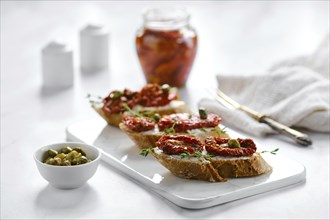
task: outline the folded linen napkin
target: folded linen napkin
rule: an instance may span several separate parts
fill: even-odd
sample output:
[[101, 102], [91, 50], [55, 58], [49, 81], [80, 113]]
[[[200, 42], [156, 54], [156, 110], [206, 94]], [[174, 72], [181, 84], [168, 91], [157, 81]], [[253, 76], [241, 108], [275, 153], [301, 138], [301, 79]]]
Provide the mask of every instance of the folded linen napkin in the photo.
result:
[[[288, 126], [300, 127], [319, 132], [330, 132], [329, 95], [329, 79], [325, 78], [329, 76], [329, 36], [324, 43], [311, 57], [302, 57], [277, 64], [264, 74], [252, 75], [225, 75], [221, 74], [217, 76], [218, 88], [236, 101], [272, 118], [275, 120]], [[267, 125], [256, 121], [240, 110], [231, 110], [211, 99], [204, 98], [197, 104], [201, 107], [205, 107], [209, 111], [220, 115], [223, 119], [223, 123], [228, 126], [241, 130], [247, 133], [259, 136], [276, 132]]]

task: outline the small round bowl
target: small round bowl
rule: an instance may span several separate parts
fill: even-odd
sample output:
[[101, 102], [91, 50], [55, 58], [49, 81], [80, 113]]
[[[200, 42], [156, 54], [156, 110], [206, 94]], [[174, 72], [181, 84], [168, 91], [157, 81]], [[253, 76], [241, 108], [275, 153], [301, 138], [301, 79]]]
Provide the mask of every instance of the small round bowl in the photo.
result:
[[[34, 154], [34, 158], [41, 176], [49, 182], [49, 184], [57, 188], [64, 189], [71, 189], [78, 188], [82, 186], [94, 175], [96, 171], [101, 157], [101, 153], [99, 149], [93, 146], [82, 143], [72, 142], [67, 142], [63, 143], [58, 143], [45, 146], [37, 150]], [[79, 165], [69, 166], [60, 166], [50, 165], [43, 163], [44, 156], [48, 149], [53, 149], [57, 151], [66, 146], [70, 146], [71, 148], [80, 147], [86, 152], [86, 157], [92, 160], [92, 161], [88, 163]]]

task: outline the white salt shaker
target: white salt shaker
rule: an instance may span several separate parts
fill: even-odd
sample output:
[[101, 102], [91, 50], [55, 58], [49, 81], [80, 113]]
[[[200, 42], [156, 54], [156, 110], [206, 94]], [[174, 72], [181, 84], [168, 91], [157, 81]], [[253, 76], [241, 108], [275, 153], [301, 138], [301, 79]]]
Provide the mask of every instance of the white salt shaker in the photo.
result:
[[96, 72], [104, 70], [108, 68], [109, 50], [109, 34], [107, 30], [103, 27], [98, 25], [88, 25], [80, 31], [80, 63], [82, 72]]
[[73, 52], [64, 44], [53, 41], [46, 45], [42, 50], [42, 60], [43, 86], [46, 88], [58, 88], [69, 87], [73, 85]]

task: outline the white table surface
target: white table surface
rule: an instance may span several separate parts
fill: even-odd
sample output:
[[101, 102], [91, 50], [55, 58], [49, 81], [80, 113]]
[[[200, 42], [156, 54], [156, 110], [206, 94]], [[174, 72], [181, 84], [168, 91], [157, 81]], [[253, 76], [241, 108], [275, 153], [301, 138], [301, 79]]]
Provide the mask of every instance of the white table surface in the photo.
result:
[[[329, 219], [329, 134], [308, 132], [315, 144], [307, 148], [296, 145], [281, 136], [253, 137], [266, 146], [280, 147], [280, 154], [287, 156], [303, 164], [307, 169], [306, 182], [292, 186], [210, 208], [199, 210], [191, 210], [180, 208], [102, 162], [96, 174], [84, 187], [74, 190], [58, 190], [51, 187], [39, 174], [32, 156], [34, 151], [43, 145], [65, 141], [65, 127], [71, 123], [98, 117], [89, 106], [85, 97], [87, 93], [105, 95], [112, 89], [125, 87], [137, 89], [143, 86], [145, 82], [135, 52], [134, 41], [135, 31], [141, 24], [141, 11], [148, 6], [165, 5], [170, 4], [155, 2], [67, 2], [63, 1], [45, 2], [1, 2], [1, 219], [18, 218], [38, 219], [43, 218], [85, 218], [89, 219], [110, 218], [164, 218], [168, 219], [189, 218], [204, 218], [225, 219], [230, 218], [291, 219], [295, 218], [312, 219]], [[197, 29], [199, 36], [199, 49], [195, 64], [186, 87], [180, 90], [182, 97], [193, 107], [205, 94], [203, 89], [208, 85], [215, 86], [214, 75], [218, 73], [262, 73], [277, 61], [287, 58], [311, 53], [329, 31], [329, 2], [283, 2], [244, 2], [197, 2], [171, 3], [170, 5], [186, 6], [192, 15], [191, 24]], [[44, 91], [41, 86], [41, 48], [52, 39], [62, 40], [73, 47], [75, 58], [75, 85], [71, 88], [55, 92]], [[111, 30], [110, 71], [99, 74], [83, 75], [79, 72], [78, 53], [78, 31], [89, 22], [105, 24]]]

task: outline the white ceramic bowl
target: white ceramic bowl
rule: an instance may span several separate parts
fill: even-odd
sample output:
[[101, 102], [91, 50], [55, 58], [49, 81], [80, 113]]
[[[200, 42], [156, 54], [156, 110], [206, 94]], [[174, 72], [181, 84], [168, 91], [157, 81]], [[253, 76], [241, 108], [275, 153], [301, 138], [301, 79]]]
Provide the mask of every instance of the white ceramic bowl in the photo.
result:
[[[57, 188], [64, 189], [72, 189], [80, 187], [86, 183], [95, 173], [97, 169], [101, 156], [99, 149], [93, 146], [82, 143], [72, 142], [67, 142], [63, 143], [58, 143], [45, 146], [37, 150], [34, 154], [34, 158], [38, 169], [43, 178], [47, 180], [51, 185]], [[92, 161], [88, 163], [80, 165], [70, 166], [59, 166], [49, 165], [42, 162], [44, 156], [48, 149], [53, 149], [57, 151], [66, 146], [70, 146], [71, 148], [80, 147], [86, 152], [86, 157], [92, 160]]]

